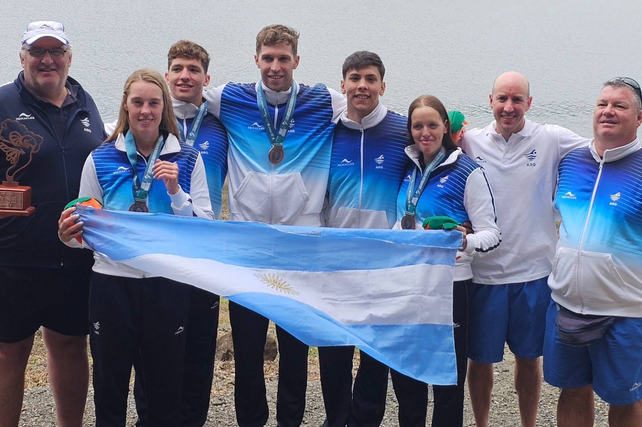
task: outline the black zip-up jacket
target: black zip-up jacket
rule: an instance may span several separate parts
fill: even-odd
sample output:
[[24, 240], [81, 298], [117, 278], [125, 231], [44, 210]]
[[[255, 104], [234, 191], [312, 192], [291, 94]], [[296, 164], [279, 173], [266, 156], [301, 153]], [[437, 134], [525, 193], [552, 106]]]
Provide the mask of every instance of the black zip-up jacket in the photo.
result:
[[[76, 102], [61, 109], [37, 97], [25, 87], [22, 71], [14, 82], [0, 86], [0, 180], [4, 181], [7, 169], [11, 167], [9, 151], [16, 146], [17, 138], [33, 142], [22, 148], [24, 154], [20, 155], [15, 170], [28, 161], [30, 152], [41, 141], [40, 148], [33, 154], [32, 161], [26, 168], [18, 172], [14, 178], [22, 186], [30, 186], [34, 213], [29, 217], [16, 216], [0, 218], [0, 265], [46, 268], [89, 266], [93, 263], [90, 251], [78, 251], [67, 247], [59, 239], [57, 233], [57, 221], [65, 205], [77, 197], [82, 169], [86, 158], [106, 137], [102, 120], [93, 100], [74, 79], [67, 77], [67, 87], [72, 95], [76, 97]], [[56, 122], [50, 118], [56, 116], [65, 122]], [[59, 138], [56, 129], [63, 134]]]

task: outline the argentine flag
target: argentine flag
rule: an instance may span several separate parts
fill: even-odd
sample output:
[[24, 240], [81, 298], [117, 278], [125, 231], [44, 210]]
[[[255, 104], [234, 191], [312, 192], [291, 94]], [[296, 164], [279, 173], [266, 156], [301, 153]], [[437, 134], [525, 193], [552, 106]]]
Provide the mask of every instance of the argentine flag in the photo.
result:
[[223, 296], [268, 318], [308, 345], [313, 346], [353, 345], [385, 364], [409, 376], [428, 383], [440, 385], [455, 384], [457, 380], [452, 321], [452, 284], [456, 250], [461, 244], [461, 233], [457, 231], [362, 230], [280, 226], [246, 222], [212, 221], [161, 214], [144, 214], [103, 210], [77, 205], [77, 212], [84, 223], [83, 240], [97, 253], [150, 274], [189, 284]]

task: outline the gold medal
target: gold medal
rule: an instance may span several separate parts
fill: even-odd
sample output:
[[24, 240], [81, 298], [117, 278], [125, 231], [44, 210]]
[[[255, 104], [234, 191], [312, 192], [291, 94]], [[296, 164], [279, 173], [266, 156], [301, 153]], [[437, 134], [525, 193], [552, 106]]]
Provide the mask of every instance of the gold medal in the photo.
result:
[[268, 158], [270, 162], [271, 163], [275, 165], [281, 163], [284, 158], [284, 151], [281, 145], [274, 145], [270, 150], [268, 154]]
[[415, 217], [412, 215], [406, 214], [401, 220], [400, 224], [402, 229], [414, 229], [416, 228], [416, 224]]
[[129, 211], [134, 212], [140, 212], [144, 213], [149, 212], [145, 202], [136, 201], [130, 206]]

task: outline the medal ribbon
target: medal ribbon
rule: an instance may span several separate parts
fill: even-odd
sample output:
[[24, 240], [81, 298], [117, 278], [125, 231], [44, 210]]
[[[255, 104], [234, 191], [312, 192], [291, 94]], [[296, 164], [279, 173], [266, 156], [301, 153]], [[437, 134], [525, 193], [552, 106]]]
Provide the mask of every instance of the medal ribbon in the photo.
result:
[[139, 179], [136, 171], [137, 157], [137, 150], [132, 131], [128, 131], [125, 137], [125, 143], [127, 156], [133, 170], [133, 180], [132, 184], [135, 201], [145, 203], [150, 189], [153, 182], [153, 166], [160, 155], [160, 153], [164, 145], [164, 139], [162, 135], [160, 135], [152, 152], [147, 161], [147, 165], [145, 171], [142, 182]]
[[288, 132], [290, 123], [293, 115], [296, 103], [296, 97], [298, 93], [298, 84], [297, 86], [293, 80], [286, 107], [286, 111], [281, 121], [278, 134], [276, 132], [269, 115], [268, 105], [262, 84], [263, 83], [259, 82], [257, 92], [257, 102], [264, 126], [265, 126], [271, 146], [277, 146], [279, 147], [283, 145], [283, 141]]
[[430, 174], [443, 160], [445, 156], [442, 148], [429, 164], [425, 168], [421, 179], [419, 185], [413, 195], [412, 193], [416, 180], [417, 168], [414, 168], [408, 188], [407, 193], [406, 210], [405, 215], [415, 216], [418, 201], [426, 186]]
[[207, 101], [203, 101], [197, 112], [195, 117], [194, 117], [190, 131], [185, 142], [187, 145], [193, 146], [201, 126], [203, 120], [207, 112]]

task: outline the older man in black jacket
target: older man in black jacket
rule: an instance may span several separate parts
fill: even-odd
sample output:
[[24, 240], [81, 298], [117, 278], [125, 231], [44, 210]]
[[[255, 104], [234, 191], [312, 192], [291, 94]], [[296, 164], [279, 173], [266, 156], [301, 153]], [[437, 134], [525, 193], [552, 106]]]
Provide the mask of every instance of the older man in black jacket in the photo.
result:
[[58, 426], [81, 426], [88, 386], [88, 364], [86, 342], [88, 330], [88, 287], [92, 261], [90, 253], [73, 253], [57, 238], [57, 221], [66, 203], [77, 196], [82, 167], [88, 154], [105, 139], [102, 120], [93, 100], [76, 81], [68, 77], [68, 70], [72, 62], [71, 48], [63, 25], [50, 20], [30, 23], [23, 35], [20, 59], [23, 70], [13, 82], [0, 87], [0, 147], [6, 156], [0, 156], [0, 178], [11, 177], [21, 185], [31, 187], [31, 203], [35, 209], [30, 215], [19, 215], [0, 206], [0, 349], [0, 427], [18, 425], [22, 403], [25, 369], [31, 350], [35, 332], [43, 325], [43, 336], [48, 352], [48, 373], [57, 407]]

